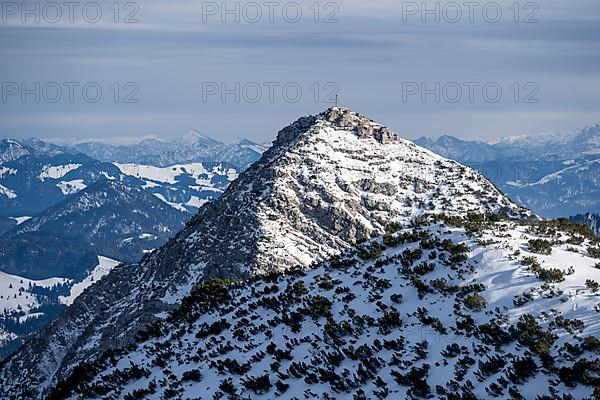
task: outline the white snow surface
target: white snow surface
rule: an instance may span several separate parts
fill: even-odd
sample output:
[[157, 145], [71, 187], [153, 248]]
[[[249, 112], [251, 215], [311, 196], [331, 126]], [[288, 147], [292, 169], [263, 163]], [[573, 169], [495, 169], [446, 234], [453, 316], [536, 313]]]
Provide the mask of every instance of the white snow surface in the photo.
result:
[[[166, 183], [173, 184], [178, 181], [177, 177], [188, 174], [195, 180], [198, 185], [205, 186], [211, 186], [211, 178], [216, 175], [218, 168], [209, 170], [201, 163], [194, 163], [174, 165], [166, 167], [160, 167], [145, 165], [128, 163], [124, 164], [118, 163], [113, 163], [123, 174], [136, 177], [148, 181], [148, 185], [159, 183]], [[225, 171], [233, 179], [238, 176], [232, 168]]]
[[121, 262], [102, 256], [98, 256], [98, 264], [88, 276], [84, 280], [73, 285], [70, 290], [69, 296], [60, 296], [59, 301], [64, 304], [71, 305], [76, 298], [86, 289], [98, 281], [104, 276], [108, 274], [112, 269]]
[[0, 272], [0, 311], [6, 310], [10, 313], [16, 311], [22, 311], [26, 313], [40, 305], [39, 299], [34, 295], [29, 292], [32, 286], [38, 286], [47, 288], [66, 283], [70, 280], [63, 278], [52, 278], [41, 280], [34, 280], [10, 274], [4, 272]]
[[13, 175], [17, 173], [18, 172], [16, 169], [2, 166], [0, 166], [0, 179], [2, 179], [6, 176], [4, 175]]
[[76, 180], [66, 181], [62, 181], [57, 184], [57, 185], [61, 190], [63, 194], [67, 196], [70, 195], [74, 194], [86, 188], [87, 187], [83, 180], [82, 179], [78, 179]]
[[44, 166], [38, 177], [42, 181], [49, 179], [60, 179], [66, 175], [70, 172], [75, 170], [82, 166], [81, 164], [73, 163], [69, 163], [71, 164], [61, 165], [56, 166], [48, 165]]
[[162, 193], [154, 193], [153, 195], [165, 203], [174, 208], [178, 210], [183, 212], [187, 212], [188, 210], [182, 205], [178, 203], [168, 201]]
[[27, 216], [23, 216], [19, 217], [11, 217], [11, 219], [15, 220], [18, 226], [19, 225], [23, 223], [32, 218], [33, 217]]

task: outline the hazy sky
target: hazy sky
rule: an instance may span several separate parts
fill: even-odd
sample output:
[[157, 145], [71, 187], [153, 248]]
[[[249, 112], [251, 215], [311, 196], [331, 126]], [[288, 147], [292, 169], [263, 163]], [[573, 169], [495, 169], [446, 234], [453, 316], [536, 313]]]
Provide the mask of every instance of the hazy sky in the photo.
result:
[[3, 2], [0, 24], [0, 68], [2, 87], [0, 103], [0, 137], [117, 137], [153, 135], [177, 137], [191, 127], [225, 142], [241, 135], [261, 142], [271, 139], [278, 130], [301, 115], [323, 111], [337, 94], [341, 103], [385, 124], [404, 137], [435, 136], [446, 133], [465, 138], [488, 140], [515, 134], [546, 132], [567, 132], [600, 122], [600, 3], [596, 0], [545, 0], [539, 3], [515, 0], [490, 2], [436, 1], [419, 2], [379, 1], [216, 2], [155, 0], [134, 3], [113, 0], [90, 2], [26, 2]]

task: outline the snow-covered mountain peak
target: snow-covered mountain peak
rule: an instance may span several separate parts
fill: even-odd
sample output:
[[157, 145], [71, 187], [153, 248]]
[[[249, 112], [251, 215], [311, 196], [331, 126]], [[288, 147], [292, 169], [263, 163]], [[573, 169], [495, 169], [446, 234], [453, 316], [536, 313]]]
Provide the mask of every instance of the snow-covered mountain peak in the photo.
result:
[[[383, 126], [348, 109], [332, 108], [321, 114], [303, 117], [280, 131], [273, 145], [262, 157], [232, 183], [221, 197], [204, 205], [186, 227], [164, 246], [146, 256], [137, 264], [119, 266], [75, 300], [67, 312], [40, 335], [44, 340], [33, 341], [0, 370], [0, 382], [10, 382], [11, 393], [43, 393], [58, 382], [69, 378], [80, 362], [96, 358], [107, 348], [126, 347], [142, 336], [150, 324], [175, 307], [200, 283], [215, 277], [239, 279], [310, 268], [372, 238], [384, 235], [391, 225], [408, 227], [419, 217], [429, 214], [441, 214], [458, 217], [473, 212], [496, 212], [515, 217], [532, 215], [513, 203], [477, 172], [456, 162], [448, 160], [397, 136]], [[31, 366], [31, 373], [25, 376], [18, 369], [19, 364]]]
[[290, 143], [302, 135], [318, 133], [327, 128], [352, 132], [357, 136], [363, 138], [372, 137], [376, 139], [380, 142], [397, 139], [397, 136], [384, 126], [379, 124], [368, 118], [347, 108], [333, 107], [320, 114], [305, 116], [299, 119], [278, 133], [277, 139], [274, 143], [275, 146]]
[[[483, 177], [471, 169], [443, 158], [400, 138], [383, 126], [348, 109], [332, 108], [318, 115], [302, 117], [279, 132], [277, 139], [264, 156], [231, 185], [221, 198], [203, 208], [177, 239], [177, 243], [170, 251], [183, 255], [187, 266], [203, 265], [194, 277], [232, 276], [236, 277], [267, 273], [298, 267], [306, 268], [371, 237], [383, 234], [390, 223], [406, 224], [419, 215], [437, 213], [460, 215], [472, 211], [504, 212], [513, 216], [530, 214], [516, 206]], [[157, 253], [157, 262], [171, 258]], [[240, 229], [228, 229], [234, 225]]]
[[189, 129], [183, 136], [178, 139], [178, 142], [185, 145], [190, 146], [212, 147], [220, 145], [221, 143], [205, 135], [194, 129]]

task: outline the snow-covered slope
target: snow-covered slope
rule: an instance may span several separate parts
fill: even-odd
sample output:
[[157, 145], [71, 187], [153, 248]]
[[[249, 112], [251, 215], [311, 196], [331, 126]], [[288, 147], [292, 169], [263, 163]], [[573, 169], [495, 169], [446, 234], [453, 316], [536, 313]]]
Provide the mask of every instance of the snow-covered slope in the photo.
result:
[[[600, 263], [589, 256], [590, 240], [569, 227], [546, 223], [531, 226], [513, 221], [485, 222], [475, 219], [467, 223], [475, 237], [468, 235], [464, 228], [430, 221], [377, 238], [342, 256], [305, 272], [298, 270], [280, 276], [236, 282], [217, 280], [201, 284], [177, 308], [138, 336], [136, 343], [126, 349], [108, 350], [92, 361], [83, 363], [50, 392], [50, 398], [163, 398], [342, 399], [406, 399], [415, 398], [470, 399], [561, 398], [592, 398], [600, 369], [596, 361], [600, 345], [600, 296]], [[557, 242], [546, 255], [533, 252], [531, 242], [548, 239]]]
[[234, 181], [220, 198], [203, 206], [198, 213], [174, 239], [136, 264], [119, 266], [75, 300], [66, 312], [4, 364], [0, 374], [0, 383], [10, 395], [37, 396], [81, 370], [76, 367], [81, 361], [91, 362], [109, 348], [127, 346], [135, 342], [152, 323], [180, 304], [197, 282], [214, 277], [242, 278], [311, 267], [374, 237], [383, 235], [390, 224], [406, 225], [423, 214], [440, 213], [456, 217], [471, 212], [490, 212], [506, 214], [516, 218], [533, 216], [514, 204], [474, 170], [443, 158], [398, 137], [384, 127], [347, 109], [333, 108], [319, 115], [304, 117], [280, 131], [273, 145], [262, 158]]
[[0, 309], [5, 314], [10, 314], [17, 311], [21, 311], [26, 314], [41, 305], [40, 297], [31, 291], [34, 287], [51, 288], [56, 285], [63, 285], [70, 281], [64, 278], [52, 278], [41, 280], [34, 280], [25, 278], [18, 276], [0, 272], [0, 283], [3, 287], [0, 291]]
[[227, 167], [223, 164], [199, 163], [181, 164], [171, 165], [167, 167], [160, 167], [149, 165], [115, 163], [123, 175], [130, 181], [134, 182], [136, 186], [140, 186], [174, 208], [186, 212], [195, 212], [201, 205], [220, 196], [229, 184], [236, 179], [238, 174], [235, 169]]
[[27, 279], [23, 277], [0, 272], [0, 281], [3, 285], [0, 289], [0, 330], [0, 360], [15, 350], [33, 333], [50, 322], [65, 309], [65, 304], [70, 304], [88, 287], [97, 282], [119, 263], [104, 256], [97, 256], [97, 265], [89, 275], [80, 282], [63, 277], [38, 280]]

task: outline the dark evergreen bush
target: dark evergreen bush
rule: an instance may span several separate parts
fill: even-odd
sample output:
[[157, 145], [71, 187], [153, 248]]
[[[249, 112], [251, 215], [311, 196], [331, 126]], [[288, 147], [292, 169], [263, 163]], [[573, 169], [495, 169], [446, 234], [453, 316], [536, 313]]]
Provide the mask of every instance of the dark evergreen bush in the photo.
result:
[[532, 239], [528, 241], [529, 249], [532, 252], [540, 254], [547, 255], [551, 254], [552, 249], [552, 245], [549, 241], [542, 239]]

